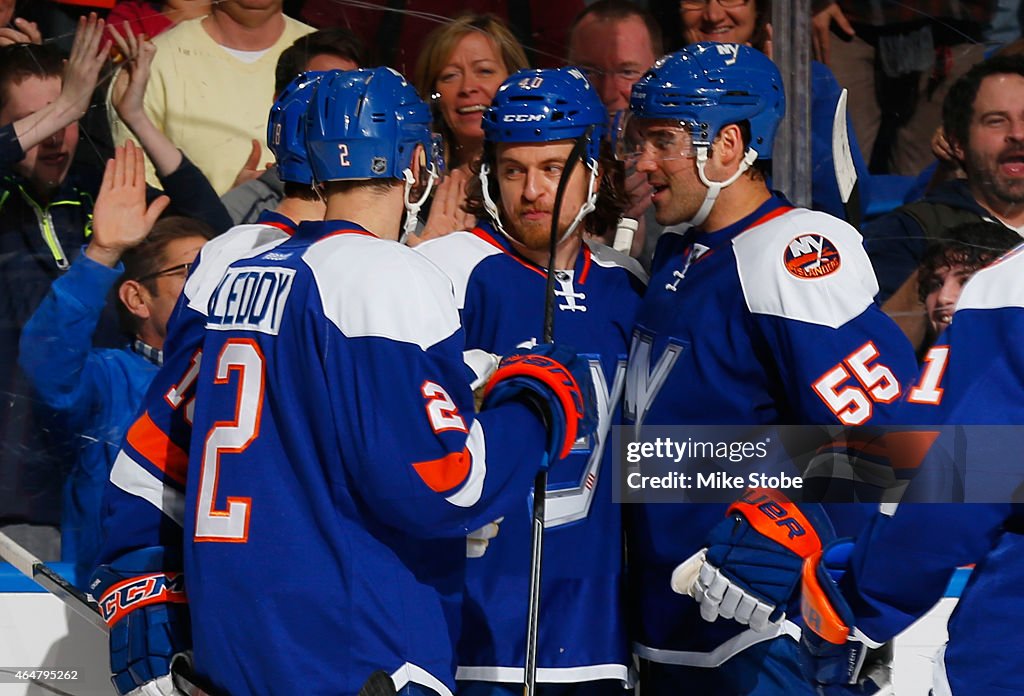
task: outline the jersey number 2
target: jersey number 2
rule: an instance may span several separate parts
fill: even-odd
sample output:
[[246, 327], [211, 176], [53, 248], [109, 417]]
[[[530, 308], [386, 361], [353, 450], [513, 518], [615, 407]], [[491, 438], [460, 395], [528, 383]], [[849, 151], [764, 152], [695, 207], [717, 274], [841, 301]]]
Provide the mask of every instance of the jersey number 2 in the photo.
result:
[[232, 339], [226, 343], [217, 359], [215, 384], [226, 384], [230, 381], [232, 372], [237, 373], [237, 382], [234, 420], [215, 422], [205, 437], [201, 464], [196, 515], [195, 542], [210, 541], [243, 543], [247, 541], [251, 502], [250, 497], [227, 497], [227, 510], [216, 510], [218, 476], [221, 455], [243, 452], [258, 437], [263, 399], [265, 369], [263, 356], [257, 343], [247, 339]]

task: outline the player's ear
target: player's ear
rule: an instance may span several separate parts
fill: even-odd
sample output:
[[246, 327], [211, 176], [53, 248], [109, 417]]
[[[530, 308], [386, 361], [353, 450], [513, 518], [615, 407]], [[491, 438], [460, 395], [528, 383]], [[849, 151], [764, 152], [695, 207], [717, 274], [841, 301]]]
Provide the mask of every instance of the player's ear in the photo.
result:
[[417, 144], [410, 165], [415, 184], [414, 191], [418, 196], [424, 191], [429, 179], [429, 169], [427, 163], [427, 156], [424, 148], [421, 144]]
[[411, 160], [411, 165], [414, 176], [419, 182], [422, 178], [423, 172], [426, 168], [426, 154], [422, 144], [417, 144]]
[[744, 155], [744, 148], [742, 132], [740, 128], [737, 124], [729, 124], [722, 128], [715, 140], [713, 151], [717, 153], [723, 165], [729, 165], [742, 159]]

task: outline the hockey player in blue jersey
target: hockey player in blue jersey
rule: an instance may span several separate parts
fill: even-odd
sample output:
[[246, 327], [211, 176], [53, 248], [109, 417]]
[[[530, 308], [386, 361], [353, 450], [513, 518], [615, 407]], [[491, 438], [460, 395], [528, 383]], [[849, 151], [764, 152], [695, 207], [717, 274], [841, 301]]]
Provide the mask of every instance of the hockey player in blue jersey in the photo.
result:
[[[119, 578], [180, 572], [185, 483], [191, 434], [194, 385], [200, 358], [209, 297], [230, 262], [279, 243], [290, 236], [299, 220], [323, 218], [324, 205], [313, 196], [312, 175], [306, 153], [303, 124], [309, 100], [322, 73], [299, 75], [277, 98], [268, 116], [268, 141], [286, 188], [285, 196], [275, 211], [264, 211], [257, 223], [235, 226], [205, 245], [197, 257], [168, 326], [163, 365], [144, 398], [142, 414], [131, 427], [113, 468], [105, 494], [104, 545], [99, 561], [102, 566], [90, 585], [96, 599], [110, 595], [109, 584]], [[170, 592], [144, 612], [129, 614], [124, 621], [112, 622], [110, 650], [114, 686], [122, 695], [143, 688], [172, 689], [169, 676], [170, 660], [189, 645], [188, 613], [183, 595]]]
[[[964, 488], [972, 505], [903, 504], [876, 517], [854, 543], [840, 539], [806, 561], [803, 583], [805, 670], [821, 695], [865, 694], [865, 675], [858, 673], [864, 650], [901, 632], [940, 600], [955, 567], [976, 564], [948, 623], [948, 641], [935, 660], [932, 691], [936, 696], [980, 694], [1007, 696], [1024, 694], [1024, 659], [1020, 650], [1020, 627], [1024, 619], [1019, 589], [1024, 578], [1024, 510], [1013, 492], [1022, 486], [1017, 429], [1003, 429], [994, 437], [968, 429], [958, 445], [964, 468]], [[1019, 247], [974, 276], [964, 288], [951, 323], [928, 354], [917, 382], [907, 393], [907, 409], [916, 423], [967, 425], [1024, 425], [1024, 364], [1019, 343], [1024, 331], [1024, 248]], [[938, 455], [954, 429], [946, 429], [929, 456]], [[1015, 134], [1023, 127], [1019, 114], [1005, 115]]]
[[[855, 229], [828, 214], [796, 208], [766, 187], [767, 162], [785, 103], [781, 76], [773, 63], [761, 53], [742, 45], [701, 43], [662, 58], [633, 88], [629, 115], [618, 142], [620, 154], [647, 175], [659, 224], [690, 223], [686, 233], [663, 235], [655, 253], [652, 276], [632, 337], [624, 407], [626, 420], [638, 429], [644, 425], [830, 424], [859, 425], [886, 422], [916, 368], [911, 347], [897, 327], [872, 303], [877, 285]], [[811, 692], [796, 665], [798, 628], [788, 620], [760, 633], [729, 621], [703, 622], [697, 603], [669, 588], [673, 568], [702, 548], [711, 530], [722, 531], [723, 505], [629, 505], [627, 535], [631, 589], [637, 612], [636, 648], [644, 694], [676, 694], [685, 689], [718, 694], [794, 694]], [[795, 594], [799, 563], [773, 570]], [[742, 516], [724, 523], [726, 530], [745, 530], [751, 525]]]
[[[326, 185], [329, 215], [360, 219], [369, 225], [350, 222], [304, 223], [292, 237], [243, 254], [219, 276], [191, 277], [205, 296], [189, 298], [206, 312], [202, 348], [181, 380], [153, 399], [126, 441], [112, 502], [112, 523], [124, 522], [119, 555], [98, 570], [92, 587], [112, 628], [112, 663], [119, 692], [169, 687], [169, 658], [189, 645], [188, 620], [191, 615], [196, 672], [218, 693], [288, 693], [300, 670], [303, 693], [355, 693], [373, 669], [385, 668], [402, 692], [448, 694], [454, 683], [453, 633], [457, 628], [466, 532], [500, 513], [506, 482], [525, 490], [545, 451], [567, 451], [579, 427], [588, 377], [582, 368], [579, 382], [549, 356], [550, 346], [507, 359], [491, 382], [486, 402], [494, 411], [476, 420], [461, 354], [462, 336], [448, 281], [417, 254], [368, 232], [371, 225], [394, 239], [414, 173], [431, 166], [428, 109], [396, 72], [385, 70], [326, 74], [307, 117], [313, 170]], [[128, 520], [133, 502], [137, 513], [166, 517], [148, 526]], [[178, 443], [194, 422], [189, 456]]]
[[[543, 322], [550, 236], [556, 191], [576, 141], [586, 137], [586, 147], [567, 184], [557, 227], [554, 336], [570, 342], [588, 360], [598, 396], [599, 426], [593, 437], [578, 442], [570, 456], [552, 466], [548, 482], [537, 667], [538, 693], [620, 694], [630, 659], [621, 599], [622, 579], [621, 509], [611, 504], [610, 426], [619, 420], [629, 336], [646, 277], [636, 261], [599, 243], [583, 241], [584, 234], [614, 229], [623, 198], [618, 169], [605, 139], [607, 116], [598, 94], [577, 69], [520, 70], [502, 83], [482, 121], [485, 137], [484, 156], [471, 183], [468, 204], [481, 222], [476, 229], [454, 233], [416, 247], [452, 278], [469, 348], [502, 355], [513, 351], [519, 342], [540, 337]], [[490, 531], [486, 552], [468, 562], [462, 633], [458, 646], [460, 695], [520, 693], [522, 687], [530, 571], [531, 515], [526, 497]]]

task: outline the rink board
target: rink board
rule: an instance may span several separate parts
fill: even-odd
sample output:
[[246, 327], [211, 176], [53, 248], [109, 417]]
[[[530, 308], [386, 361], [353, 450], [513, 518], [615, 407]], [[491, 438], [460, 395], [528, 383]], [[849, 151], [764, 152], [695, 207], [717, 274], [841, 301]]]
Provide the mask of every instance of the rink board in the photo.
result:
[[[109, 682], [106, 634], [70, 610], [58, 599], [47, 593], [7, 564], [0, 564], [0, 696], [45, 696], [55, 692], [15, 678], [12, 672], [34, 668], [59, 671], [66, 678], [44, 680], [60, 692], [77, 696], [108, 696], [114, 692]], [[929, 690], [934, 654], [946, 637], [946, 621], [966, 578], [966, 571], [958, 571], [944, 600], [931, 612], [896, 639], [895, 692], [901, 696], [926, 696]], [[68, 569], [61, 564], [52, 564], [61, 572]]]

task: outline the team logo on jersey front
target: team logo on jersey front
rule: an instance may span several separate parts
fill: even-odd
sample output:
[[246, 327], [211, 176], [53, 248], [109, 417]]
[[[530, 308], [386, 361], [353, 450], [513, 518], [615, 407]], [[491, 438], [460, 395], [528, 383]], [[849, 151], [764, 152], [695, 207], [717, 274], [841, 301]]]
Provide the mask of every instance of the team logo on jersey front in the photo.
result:
[[797, 278], [806, 279], [813, 279], [826, 276], [838, 270], [841, 264], [840, 255], [837, 248], [829, 239], [819, 234], [806, 234], [795, 238], [788, 245], [784, 254], [784, 263], [789, 273]]

